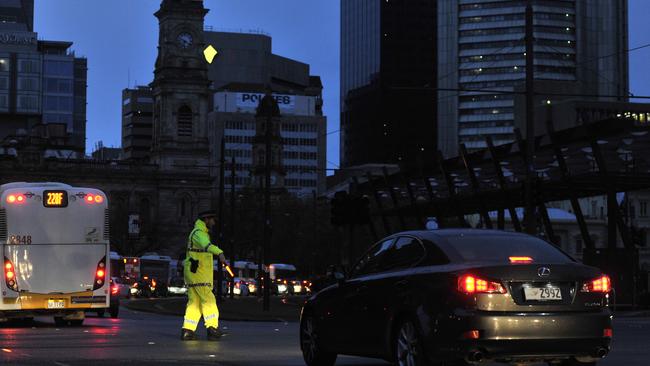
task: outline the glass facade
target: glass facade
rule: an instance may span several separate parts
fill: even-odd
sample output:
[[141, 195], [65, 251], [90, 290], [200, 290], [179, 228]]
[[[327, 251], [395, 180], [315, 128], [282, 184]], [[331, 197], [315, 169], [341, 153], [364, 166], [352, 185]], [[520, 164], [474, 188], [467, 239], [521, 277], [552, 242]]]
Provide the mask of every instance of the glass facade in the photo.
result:
[[437, 71], [435, 56], [436, 52], [436, 22], [437, 0], [408, 1], [364, 0], [341, 0], [341, 167], [374, 163], [412, 164], [414, 168], [433, 160], [437, 143], [435, 94], [434, 90]]
[[345, 103], [345, 98], [349, 91], [371, 84], [372, 79], [377, 77], [380, 70], [380, 42], [381, 38], [380, 19], [380, 0], [341, 0], [341, 90], [342, 102]]
[[[11, 37], [4, 35], [0, 48], [0, 140], [12, 136], [33, 135], [43, 138], [46, 143], [52, 143], [63, 149], [72, 149], [81, 156], [85, 154], [86, 116], [87, 61], [83, 58], [77, 58], [71, 50], [72, 42], [41, 40], [33, 29], [33, 18], [34, 4], [33, 0], [0, 1], [0, 13], [9, 17], [2, 22], [3, 30], [16, 35]], [[64, 124], [65, 128], [54, 126], [42, 126], [49, 124]]]
[[43, 123], [65, 123], [67, 127], [68, 132], [73, 132], [74, 128], [73, 121], [74, 103], [74, 90], [73, 86], [74, 82], [74, 59], [67, 59], [51, 58], [46, 56], [42, 66], [44, 71], [43, 80], [44, 87], [43, 94]]
[[[458, 88], [463, 89], [495, 89], [505, 91], [513, 91], [525, 82], [525, 0], [514, 1], [487, 2], [476, 0], [459, 0], [458, 11]], [[537, 80], [576, 81], [576, 0], [534, 0], [535, 74]], [[497, 145], [514, 141], [514, 121], [515, 95], [490, 94], [478, 91], [459, 92], [458, 99], [458, 128], [459, 142], [464, 144], [471, 150], [486, 148], [485, 135], [491, 135]]]

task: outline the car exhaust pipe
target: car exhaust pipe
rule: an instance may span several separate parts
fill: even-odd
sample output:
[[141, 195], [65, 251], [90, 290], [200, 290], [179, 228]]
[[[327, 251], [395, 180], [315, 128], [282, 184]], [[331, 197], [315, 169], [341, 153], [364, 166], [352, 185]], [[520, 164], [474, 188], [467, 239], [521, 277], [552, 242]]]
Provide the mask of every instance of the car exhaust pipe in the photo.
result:
[[608, 350], [605, 348], [601, 348], [603, 347], [596, 349], [596, 357], [600, 358], [604, 358], [608, 353]]
[[474, 350], [476, 351], [470, 351], [465, 360], [471, 363], [479, 363], [484, 360], [484, 353], [478, 350]]

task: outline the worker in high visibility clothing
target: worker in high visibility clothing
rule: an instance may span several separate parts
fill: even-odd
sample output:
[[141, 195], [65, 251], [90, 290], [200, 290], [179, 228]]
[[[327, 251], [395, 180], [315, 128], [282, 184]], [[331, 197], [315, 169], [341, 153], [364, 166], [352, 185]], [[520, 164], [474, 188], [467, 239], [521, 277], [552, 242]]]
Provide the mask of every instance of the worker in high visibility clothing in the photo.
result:
[[219, 312], [217, 306], [215, 297], [212, 291], [213, 287], [213, 255], [218, 256], [221, 263], [226, 263], [223, 251], [210, 241], [209, 229], [213, 228], [216, 223], [216, 215], [213, 210], [201, 212], [188, 238], [186, 258], [184, 262], [184, 278], [188, 291], [188, 301], [184, 318], [181, 337], [183, 341], [196, 339], [195, 331], [202, 315], [206, 326], [208, 340], [217, 340], [225, 334], [218, 327]]

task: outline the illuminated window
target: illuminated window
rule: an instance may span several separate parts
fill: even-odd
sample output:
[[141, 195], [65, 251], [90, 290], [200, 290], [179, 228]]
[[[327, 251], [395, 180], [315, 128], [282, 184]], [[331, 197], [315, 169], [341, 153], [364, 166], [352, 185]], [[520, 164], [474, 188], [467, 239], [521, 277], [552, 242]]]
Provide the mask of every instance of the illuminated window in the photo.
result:
[[0, 58], [0, 72], [6, 72], [10, 71], [10, 62], [8, 58]]
[[178, 110], [177, 123], [177, 132], [179, 137], [192, 137], [192, 110], [187, 106], [183, 106]]

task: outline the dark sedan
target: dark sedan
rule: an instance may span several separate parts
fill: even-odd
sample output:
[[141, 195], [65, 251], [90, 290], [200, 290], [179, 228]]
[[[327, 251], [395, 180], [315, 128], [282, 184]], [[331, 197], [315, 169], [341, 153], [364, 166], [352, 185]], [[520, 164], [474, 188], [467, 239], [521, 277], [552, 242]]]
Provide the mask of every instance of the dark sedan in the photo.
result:
[[375, 244], [355, 265], [348, 276], [335, 272], [338, 282], [324, 289], [310, 298], [303, 306], [300, 329], [301, 347], [307, 366], [334, 365], [338, 353], [386, 359], [401, 365], [415, 366], [440, 364], [451, 365], [479, 364], [493, 361], [511, 363], [546, 362], [550, 365], [594, 365], [609, 352], [612, 334], [612, 319], [609, 305], [610, 279], [598, 269], [581, 264], [548, 242], [523, 234], [489, 230], [449, 229], [443, 230], [406, 232], [393, 235]]

